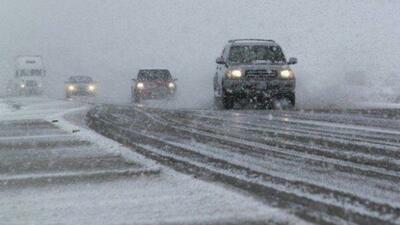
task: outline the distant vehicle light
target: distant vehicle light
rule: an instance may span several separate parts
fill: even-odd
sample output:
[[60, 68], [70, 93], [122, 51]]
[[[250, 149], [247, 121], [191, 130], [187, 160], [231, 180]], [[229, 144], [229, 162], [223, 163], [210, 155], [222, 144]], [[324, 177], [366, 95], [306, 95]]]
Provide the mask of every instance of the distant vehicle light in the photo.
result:
[[171, 82], [168, 84], [169, 89], [170, 88], [171, 89], [175, 88], [175, 84]]
[[21, 84], [20, 86], [21, 88], [25, 88], [25, 84]]
[[75, 91], [75, 86], [71, 85], [69, 85], [68, 88], [69, 91]]
[[92, 91], [92, 92], [96, 90], [96, 86], [94, 85], [89, 85], [88, 89], [90, 90], [88, 91]]
[[136, 87], [139, 89], [143, 89], [144, 88], [144, 84], [142, 82], [138, 82], [140, 83], [137, 83]]

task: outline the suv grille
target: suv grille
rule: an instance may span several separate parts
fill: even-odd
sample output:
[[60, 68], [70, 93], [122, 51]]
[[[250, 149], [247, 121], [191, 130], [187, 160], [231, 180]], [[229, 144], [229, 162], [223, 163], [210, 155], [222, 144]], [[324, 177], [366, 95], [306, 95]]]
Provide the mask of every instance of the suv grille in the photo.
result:
[[36, 81], [34, 80], [27, 80], [26, 82], [26, 86], [29, 87], [34, 87], [38, 86]]
[[277, 76], [277, 71], [273, 70], [247, 70], [245, 73], [246, 78], [254, 80], [263, 80], [268, 78]]

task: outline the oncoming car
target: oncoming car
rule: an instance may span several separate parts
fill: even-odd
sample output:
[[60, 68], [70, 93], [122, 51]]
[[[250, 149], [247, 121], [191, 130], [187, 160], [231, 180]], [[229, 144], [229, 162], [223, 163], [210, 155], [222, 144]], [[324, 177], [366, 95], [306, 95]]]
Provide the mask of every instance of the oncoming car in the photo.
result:
[[95, 96], [97, 91], [97, 85], [90, 76], [71, 76], [65, 84], [65, 94], [66, 98], [70, 98], [73, 96]]
[[281, 48], [274, 40], [254, 39], [239, 39], [235, 40], [230, 40], [223, 50], [222, 55], [216, 60], [217, 68], [214, 78], [214, 98], [216, 106], [220, 108], [227, 109], [233, 108], [235, 103], [255, 103], [264, 107], [271, 108], [274, 102], [286, 102], [287, 107], [293, 107], [296, 101], [295, 92], [296, 81], [294, 73], [289, 65], [298, 63], [296, 58], [291, 58], [287, 61]]
[[177, 87], [176, 83], [177, 79], [173, 79], [169, 70], [163, 69], [144, 69], [140, 70], [136, 79], [133, 79], [134, 82], [131, 88], [131, 96], [133, 102], [139, 102], [144, 99], [163, 99], [173, 97], [177, 91]]

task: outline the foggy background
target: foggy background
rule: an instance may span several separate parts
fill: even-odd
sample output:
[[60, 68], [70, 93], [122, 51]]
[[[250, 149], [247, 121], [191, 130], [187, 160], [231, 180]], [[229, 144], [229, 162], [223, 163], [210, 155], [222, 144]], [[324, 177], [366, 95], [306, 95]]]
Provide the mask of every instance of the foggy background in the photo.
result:
[[400, 94], [399, 64], [400, 36], [400, 1], [392, 0], [327, 1], [311, 0], [307, 1], [225, 0], [151, 0], [67, 0], [63, 1], [45, 0], [0, 0], [0, 90], [4, 91], [7, 81], [13, 77], [15, 55], [34, 54], [42, 55], [46, 66], [49, 83], [47, 95], [59, 98], [64, 96], [63, 82], [71, 75], [89, 75], [99, 82], [99, 101], [123, 103], [129, 101], [131, 80], [140, 68], [168, 68], [178, 80], [179, 105], [183, 107], [208, 106], [212, 101], [212, 79], [215, 72], [215, 59], [220, 53], [227, 40], [235, 38], [263, 38], [276, 40], [282, 47], [287, 57], [298, 57], [299, 63], [293, 67], [297, 77], [297, 94], [299, 104], [304, 107], [345, 104], [350, 105], [359, 101], [391, 101]]

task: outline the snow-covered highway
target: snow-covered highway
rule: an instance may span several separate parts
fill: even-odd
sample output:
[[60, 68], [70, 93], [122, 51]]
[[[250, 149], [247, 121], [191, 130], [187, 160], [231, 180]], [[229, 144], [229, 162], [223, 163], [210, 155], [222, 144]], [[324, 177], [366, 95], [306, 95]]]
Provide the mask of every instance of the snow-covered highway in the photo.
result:
[[10, 225], [23, 224], [80, 224], [84, 225], [93, 224], [121, 225], [126, 224], [303, 224], [302, 220], [281, 209], [272, 207], [260, 200], [220, 183], [211, 183], [176, 172], [138, 154], [131, 149], [91, 131], [85, 124], [85, 113], [91, 106], [85, 103], [44, 98], [10, 98], [1, 100], [0, 143], [0, 224]]
[[138, 152], [185, 173], [199, 176], [204, 179], [224, 183], [242, 189], [270, 203], [285, 209], [290, 209], [298, 216], [312, 223], [323, 224], [400, 224], [400, 124], [398, 120], [399, 110], [393, 109], [370, 110], [360, 109], [356, 110], [282, 111], [232, 111], [164, 109], [160, 107], [103, 105], [97, 107], [89, 112], [89, 125], [100, 133], [131, 146]]

